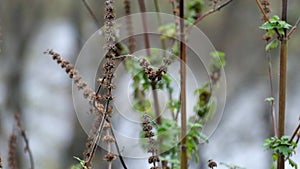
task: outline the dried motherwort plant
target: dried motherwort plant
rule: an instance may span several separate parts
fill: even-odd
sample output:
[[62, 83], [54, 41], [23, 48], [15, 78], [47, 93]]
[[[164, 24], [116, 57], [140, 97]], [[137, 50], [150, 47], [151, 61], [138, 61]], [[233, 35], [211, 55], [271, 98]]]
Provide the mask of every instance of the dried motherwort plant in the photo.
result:
[[16, 153], [17, 149], [16, 151], [17, 145], [17, 135], [16, 137], [15, 133], [12, 133], [10, 136], [9, 141], [9, 145], [8, 160], [8, 164], [10, 168], [11, 169], [18, 169], [17, 164]]
[[148, 77], [151, 82], [155, 83], [161, 80], [163, 75], [163, 74], [167, 73], [167, 66], [171, 64], [171, 62], [169, 58], [164, 58], [163, 61], [162, 66], [161, 64], [158, 68], [158, 70], [154, 70], [154, 68], [150, 66], [149, 60], [148, 62], [145, 58], [143, 58], [139, 60], [140, 65], [143, 69], [145, 73]]
[[[104, 47], [107, 52], [105, 56], [106, 62], [101, 66], [104, 72], [102, 77], [98, 79], [99, 85], [96, 91], [90, 88], [88, 88], [86, 83], [82, 79], [77, 70], [74, 69], [74, 66], [67, 61], [61, 58], [59, 54], [49, 49], [46, 53], [50, 54], [57, 63], [61, 65], [61, 67], [66, 69], [66, 71], [73, 80], [75, 84], [78, 88], [78, 90], [83, 90], [83, 96], [88, 99], [92, 107], [91, 111], [95, 116], [95, 121], [94, 123], [86, 144], [87, 149], [84, 153], [85, 162], [84, 165], [85, 168], [91, 168], [93, 159], [96, 151], [98, 142], [102, 136], [102, 132], [105, 131], [105, 135], [102, 140], [106, 143], [107, 147], [107, 154], [103, 157], [108, 163], [108, 168], [112, 168], [112, 160], [116, 159], [117, 155], [111, 152], [112, 143], [115, 143], [121, 162], [124, 168], [127, 168], [120, 153], [119, 148], [117, 143], [112, 129], [112, 125], [110, 122], [110, 118], [113, 111], [111, 104], [113, 98], [112, 94], [112, 90], [114, 87], [113, 81], [115, 68], [116, 68], [116, 61], [118, 58], [118, 49], [116, 46], [116, 35], [114, 26], [115, 24], [115, 15], [114, 11], [113, 0], [105, 0], [105, 13], [104, 17], [105, 21], [104, 31], [105, 35], [106, 43]], [[104, 94], [100, 94], [101, 90]]]
[[133, 35], [134, 35], [134, 30], [131, 15], [130, 17], [131, 13], [131, 7], [130, 0], [124, 0], [125, 15], [126, 21], [126, 26], [128, 34], [128, 46], [129, 54], [133, 54], [135, 50], [135, 39]]
[[[18, 132], [23, 139], [25, 144], [24, 152], [28, 154], [30, 162], [30, 168], [33, 169], [34, 169], [34, 163], [33, 156], [31, 150], [29, 146], [29, 142], [26, 134], [21, 124], [21, 121], [20, 114], [16, 113], [14, 116], [15, 120], [14, 118], [16, 125], [15, 123], [14, 129], [12, 133], [9, 138], [9, 143], [8, 160], [8, 164], [10, 168], [11, 169], [18, 169], [18, 165], [16, 156], [17, 150], [17, 137]], [[1, 161], [1, 157], [0, 160], [0, 169], [2, 168]]]
[[142, 126], [143, 124], [144, 137], [148, 139], [148, 144], [149, 144], [148, 148], [148, 152], [152, 154], [151, 155], [148, 159], [149, 164], [153, 164], [153, 167], [149, 168], [152, 169], [160, 169], [160, 166], [159, 168], [158, 164], [160, 161], [158, 153], [158, 150], [157, 141], [153, 138], [155, 134], [154, 134], [153, 130], [152, 132], [153, 127], [151, 123], [153, 122], [150, 116], [149, 116], [145, 114], [143, 117]]

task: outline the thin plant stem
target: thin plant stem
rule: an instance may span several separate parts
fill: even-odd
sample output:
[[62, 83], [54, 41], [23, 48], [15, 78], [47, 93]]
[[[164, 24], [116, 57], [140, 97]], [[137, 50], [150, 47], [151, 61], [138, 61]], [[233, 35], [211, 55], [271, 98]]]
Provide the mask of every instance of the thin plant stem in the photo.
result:
[[96, 14], [95, 14], [87, 1], [88, 0], [81, 0], [83, 3], [85, 7], [86, 8], [93, 19], [95, 23], [97, 26], [98, 27], [100, 27], [101, 24], [100, 23], [96, 16]]
[[295, 24], [288, 33], [287, 38], [290, 39], [291, 35], [294, 33], [298, 26], [300, 22], [300, 17], [299, 17], [296, 22]]
[[[280, 68], [279, 87], [279, 107], [278, 126], [278, 137], [281, 138], [285, 133], [285, 121], [286, 95], [286, 82], [287, 60], [287, 56], [288, 48], [287, 50], [288, 45], [287, 38], [287, 31], [288, 30], [284, 29], [284, 36], [281, 41], [280, 50]], [[283, 21], [287, 21], [287, 0], [282, 0], [282, 14], [281, 18]], [[277, 169], [283, 169], [285, 168], [285, 164], [284, 155], [279, 153], [279, 157], [277, 163]]]
[[290, 142], [292, 142], [299, 131], [300, 129], [300, 123], [299, 123], [292, 136], [289, 141]]
[[260, 0], [256, 0], [256, 4], [257, 4], [260, 10], [263, 15], [263, 19], [265, 22], [270, 20], [269, 19], [269, 18], [266, 13], [264, 9], [263, 8], [262, 4], [261, 4]]
[[156, 116], [156, 123], [160, 125], [161, 123], [160, 112], [160, 108], [159, 104], [158, 100], [159, 101], [157, 92], [156, 88], [157, 82], [153, 81], [152, 83], [151, 81], [151, 85], [153, 94], [154, 107]]
[[25, 148], [24, 150], [28, 153], [30, 164], [30, 169], [34, 169], [34, 160], [32, 152], [29, 145], [29, 141], [24, 129], [21, 124], [20, 114], [19, 113], [15, 113], [15, 115], [14, 116], [17, 123], [18, 128], [25, 143]]
[[124, 160], [122, 154], [121, 156], [121, 152], [116, 138], [114, 132], [113, 128], [112, 127], [114, 126], [111, 126], [110, 129], [111, 134], [113, 137], [114, 139], [115, 137], [115, 144], [118, 154], [120, 161], [124, 169], [127, 169], [127, 167]]
[[[138, 1], [139, 3], [140, 11], [142, 16], [142, 20], [143, 28], [145, 33], [144, 34], [144, 41], [147, 55], [150, 56], [151, 56], [150, 45], [149, 37], [147, 33], [148, 32], [147, 23], [147, 19], [145, 14], [146, 10], [145, 4], [144, 0], [140, 0]], [[158, 102], [158, 97], [154, 97], [158, 95], [157, 94], [156, 86], [151, 85], [153, 94], [154, 106], [156, 122], [157, 124], [161, 124], [160, 110]]]
[[274, 99], [270, 102], [271, 106], [271, 112], [273, 127], [274, 135], [277, 136], [278, 136], [278, 133], [276, 120], [275, 103], [274, 98], [275, 94], [274, 96], [273, 80], [273, 76], [272, 65], [271, 55], [270, 51], [267, 51], [266, 54], [268, 62], [268, 71], [269, 79], [270, 91], [271, 97]]
[[206, 17], [216, 12], [221, 10], [222, 8], [226, 6], [234, 0], [228, 0], [222, 4], [215, 7], [209, 10], [197, 18], [191, 25], [187, 27], [186, 31], [188, 31], [195, 25]]
[[[158, 0], [154, 0], [155, 10], [156, 10], [157, 18], [159, 26], [163, 25], [162, 24], [162, 21], [160, 15], [160, 9]], [[163, 51], [163, 57], [167, 56], [166, 55], [166, 51], [165, 53], [166, 48], [166, 44], [165, 39], [160, 39]]]
[[146, 8], [144, 0], [138, 0], [140, 10], [142, 18], [142, 23], [144, 31], [144, 40], [145, 44], [146, 52], [148, 56], [151, 56], [150, 47], [149, 37], [148, 34], [147, 19], [145, 14], [146, 10]]
[[186, 111], [186, 58], [186, 48], [185, 43], [184, 24], [184, 0], [180, 0], [180, 6], [179, 4], [180, 12], [180, 57], [181, 61], [180, 66], [180, 70], [181, 88], [180, 92], [181, 110], [181, 140], [181, 160], [180, 164], [181, 164], [180, 168], [182, 169], [186, 169], [188, 168], [187, 145], [186, 146], [187, 141], [186, 136], [187, 131], [187, 126], [186, 122], [187, 118]]
[[[107, 116], [107, 112], [106, 110], [105, 113], [101, 120], [101, 122], [96, 134], [96, 136], [93, 141], [93, 144], [91, 148], [91, 152], [89, 157], [88, 158], [85, 162], [85, 166], [91, 166], [91, 162], [93, 158], [97, 148], [97, 144], [99, 141], [103, 130], [104, 124], [105, 120], [106, 122]], [[107, 104], [105, 105], [107, 106]], [[106, 108], [107, 111], [107, 107]]]

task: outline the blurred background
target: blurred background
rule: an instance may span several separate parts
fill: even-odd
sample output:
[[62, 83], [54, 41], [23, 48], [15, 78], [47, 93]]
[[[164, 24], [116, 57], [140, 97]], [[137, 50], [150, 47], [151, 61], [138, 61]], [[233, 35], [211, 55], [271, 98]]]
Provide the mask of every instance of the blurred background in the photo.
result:
[[[73, 107], [71, 91], [71, 82], [66, 75], [50, 57], [43, 54], [44, 51], [50, 48], [58, 52], [65, 58], [74, 63], [83, 45], [98, 28], [80, 0], [75, 1], [67, 0], [62, 1], [56, 0], [49, 1], [43, 0], [0, 0], [0, 7], [0, 156], [3, 160], [4, 168], [7, 168], [8, 139], [14, 129], [13, 113], [19, 112], [33, 152], [36, 168], [50, 169], [57, 168], [68, 168], [77, 162], [72, 156], [80, 156], [85, 148], [86, 134], [81, 127], [78, 121]], [[207, 168], [207, 160], [212, 159], [218, 162], [238, 165], [250, 169], [263, 169], [270, 168], [272, 160], [269, 152], [264, 150], [262, 145], [265, 138], [273, 135], [269, 104], [263, 100], [270, 95], [268, 79], [268, 63], [264, 53], [264, 42], [261, 37], [264, 32], [258, 28], [262, 23], [260, 13], [254, 0], [235, 0], [220, 11], [204, 19], [198, 26], [208, 37], [217, 49], [226, 53], [227, 64], [225, 68], [227, 83], [227, 100], [222, 120], [214, 134], [210, 139], [209, 143], [200, 145], [201, 165], [194, 168]], [[286, 135], [291, 135], [298, 123], [299, 112], [300, 80], [299, 68], [300, 64], [300, 31], [296, 30], [289, 43], [287, 98]], [[289, 23], [293, 25], [300, 15], [299, 11], [300, 1], [296, 0], [289, 0]], [[274, 49], [272, 53], [274, 84], [275, 88], [278, 87], [278, 51]], [[91, 6], [102, 23], [104, 1], [89, 0]], [[19, 154], [22, 168], [29, 168], [27, 156], [22, 153], [22, 140], [17, 140], [21, 144]], [[125, 16], [123, 1], [116, 1], [116, 12], [118, 17]], [[272, 14], [279, 15], [280, 1], [271, 1]], [[172, 14], [172, 9], [167, 1], [161, 1], [161, 8], [163, 12]], [[153, 1], [146, 0], [147, 11], [155, 11]], [[132, 0], [132, 13], [139, 12], [137, 2]], [[292, 158], [300, 165], [300, 158], [298, 154]], [[132, 167], [137, 162], [129, 160]], [[142, 164], [147, 162], [139, 160]], [[217, 168], [225, 168], [223, 165]]]

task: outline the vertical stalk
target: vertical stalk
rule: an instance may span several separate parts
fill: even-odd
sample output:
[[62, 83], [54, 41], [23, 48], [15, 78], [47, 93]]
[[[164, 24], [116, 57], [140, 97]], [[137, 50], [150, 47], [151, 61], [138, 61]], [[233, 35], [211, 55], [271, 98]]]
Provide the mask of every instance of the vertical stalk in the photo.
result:
[[[143, 0], [139, 0], [139, 5], [142, 18], [142, 22], [144, 31], [144, 41], [146, 50], [146, 54], [149, 56], [151, 56], [150, 46], [150, 42], [147, 32], [148, 34], [147, 25], [147, 19], [145, 13], [146, 12], [145, 1]], [[158, 100], [156, 86], [156, 82], [150, 82], [153, 84], [151, 84], [153, 95], [154, 105], [156, 122], [157, 124], [161, 124], [160, 109], [158, 102], [159, 102]]]
[[[280, 71], [279, 90], [279, 106], [278, 131], [278, 137], [280, 138], [284, 135], [285, 131], [285, 116], [286, 96], [286, 78], [287, 58], [287, 44], [288, 46], [287, 39], [287, 34], [285, 29], [284, 31], [284, 35], [281, 41], [280, 54]], [[287, 21], [287, 0], [282, 0], [282, 19], [283, 21]], [[284, 169], [285, 167], [284, 162], [285, 164], [284, 156], [280, 153], [279, 156], [277, 164], [277, 169]]]
[[[285, 115], [286, 97], [286, 74], [287, 56], [287, 40], [284, 36], [284, 38], [281, 42], [280, 55], [280, 73], [279, 92], [279, 110], [278, 127], [279, 125], [278, 132], [278, 137], [280, 138], [284, 135], [285, 131]], [[284, 169], [284, 157], [281, 153], [279, 156], [278, 163], [278, 169]]]
[[158, 82], [154, 81], [152, 82], [151, 83], [151, 84], [153, 95], [154, 108], [155, 112], [156, 123], [160, 125], [161, 124], [163, 123], [161, 123], [160, 110], [159, 101], [157, 92], [156, 87], [157, 83]]
[[184, 0], [180, 0], [180, 57], [181, 61], [180, 66], [181, 89], [180, 93], [181, 109], [181, 157], [181, 169], [187, 169], [188, 167], [187, 154], [187, 147], [186, 142], [187, 144], [186, 135], [187, 126], [186, 121], [187, 120], [186, 113], [186, 48], [185, 43], [184, 24]]
[[144, 0], [140, 0], [138, 1], [141, 14], [142, 18], [142, 22], [143, 28], [145, 33], [144, 34], [145, 44], [146, 52], [148, 56], [151, 56], [150, 47], [149, 38], [147, 32], [148, 34], [147, 25], [147, 19], [145, 14], [146, 10], [145, 4]]
[[[266, 55], [268, 62], [268, 70], [269, 78], [270, 90], [270, 94], [272, 98], [275, 98], [274, 92], [273, 81], [273, 74], [272, 67], [271, 54], [269, 50], [268, 52], [267, 50]], [[276, 119], [275, 105], [275, 101], [273, 99], [270, 103], [271, 107], [271, 114], [273, 126], [273, 131], [275, 136], [278, 137], [278, 131]]]
[[[160, 26], [162, 25], [162, 20], [160, 16], [160, 9], [158, 0], [154, 0], [155, 10], [156, 10], [159, 27]], [[166, 47], [165, 39], [161, 39], [161, 41], [160, 39], [163, 51], [163, 57], [166, 57], [166, 51], [165, 53]]]

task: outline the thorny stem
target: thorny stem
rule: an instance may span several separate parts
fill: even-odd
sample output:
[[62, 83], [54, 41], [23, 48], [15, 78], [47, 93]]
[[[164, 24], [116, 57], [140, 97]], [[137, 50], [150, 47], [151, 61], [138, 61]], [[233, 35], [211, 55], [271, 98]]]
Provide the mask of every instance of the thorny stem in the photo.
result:
[[92, 9], [87, 1], [88, 0], [82, 0], [83, 3], [85, 7], [86, 8], [93, 19], [95, 23], [99, 28], [101, 24], [100, 23]]
[[[271, 55], [270, 51], [267, 51], [266, 53], [268, 61], [268, 71], [269, 77], [270, 91], [271, 97], [274, 98], [273, 80], [273, 78], [272, 73], [273, 75], [272, 66]], [[273, 99], [270, 104], [271, 104], [271, 112], [273, 127], [274, 135], [277, 136], [278, 136], [278, 134], [276, 120], [275, 104], [274, 99]]]
[[[288, 45], [287, 38], [286, 29], [284, 29], [284, 36], [281, 41], [280, 54], [280, 65], [279, 94], [279, 108], [278, 127], [278, 137], [281, 138], [285, 133], [285, 116], [286, 96], [286, 79], [287, 59], [287, 54], [288, 50], [287, 49]], [[282, 0], [282, 14], [281, 19], [286, 22], [287, 22], [287, 0]], [[277, 163], [277, 169], [284, 169], [285, 167], [284, 162], [285, 164], [284, 155], [279, 153], [279, 157]]]
[[180, 70], [181, 88], [180, 92], [181, 110], [181, 158], [181, 169], [186, 169], [188, 168], [187, 151], [187, 145], [186, 133], [187, 128], [186, 119], [187, 121], [186, 112], [186, 58], [186, 48], [185, 43], [184, 24], [184, 0], [180, 0], [180, 48], [180, 57], [181, 61], [180, 66]]
[[[197, 18], [191, 25], [187, 27], [186, 32], [187, 32], [195, 25], [203, 19], [211, 14], [216, 12], [220, 10], [224, 7], [228, 5], [229, 3], [233, 1], [234, 0], [228, 0], [222, 4], [215, 7], [209, 10]], [[260, 0], [255, 0], [258, 1]]]

